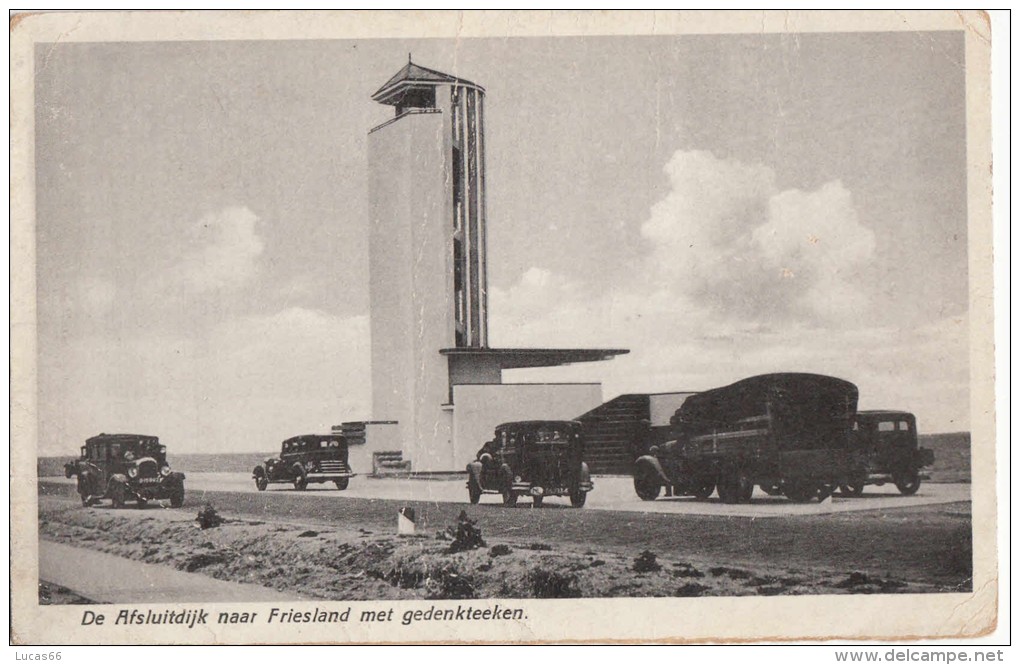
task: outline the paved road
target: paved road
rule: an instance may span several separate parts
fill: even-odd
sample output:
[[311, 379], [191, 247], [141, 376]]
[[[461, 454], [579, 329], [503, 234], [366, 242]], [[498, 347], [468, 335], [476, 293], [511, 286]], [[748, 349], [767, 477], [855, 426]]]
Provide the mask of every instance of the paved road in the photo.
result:
[[261, 586], [222, 581], [201, 574], [182, 572], [166, 566], [147, 564], [104, 553], [41, 540], [39, 551], [39, 578], [66, 588], [99, 603], [250, 602], [281, 602], [303, 600], [298, 594], [281, 592]]
[[[596, 489], [589, 494], [585, 510], [590, 510], [764, 518], [797, 515], [813, 515], [872, 510], [884, 510], [950, 503], [970, 500], [970, 484], [923, 484], [917, 495], [905, 498], [891, 483], [882, 487], [869, 486], [862, 498], [835, 497], [822, 503], [796, 504], [782, 497], [769, 497], [757, 489], [751, 504], [726, 505], [715, 497], [703, 502], [690, 497], [673, 498], [661, 497], [653, 502], [643, 502], [635, 496], [631, 479], [627, 477], [595, 477]], [[332, 484], [312, 485], [301, 494], [318, 499], [333, 500], [340, 498], [382, 499], [400, 501], [467, 504], [467, 492], [464, 479], [442, 480], [378, 479], [360, 476], [352, 479], [348, 490], [338, 491]], [[188, 473], [186, 483], [189, 494], [226, 491], [257, 494], [250, 473]], [[298, 494], [290, 485], [270, 485], [267, 494]], [[566, 497], [550, 497], [544, 501], [547, 507], [566, 507], [570, 503]], [[482, 504], [501, 504], [499, 495], [483, 495]], [[530, 499], [520, 498], [521, 509], [530, 506]], [[74, 483], [62, 478], [53, 478], [46, 481]]]

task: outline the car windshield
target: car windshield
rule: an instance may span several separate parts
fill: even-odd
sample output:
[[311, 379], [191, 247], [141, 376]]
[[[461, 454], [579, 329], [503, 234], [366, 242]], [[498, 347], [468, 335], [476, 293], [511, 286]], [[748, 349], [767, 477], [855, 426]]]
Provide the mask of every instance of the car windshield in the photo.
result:
[[155, 457], [160, 454], [162, 447], [157, 440], [143, 440], [136, 442], [123, 444], [123, 455], [124, 459], [129, 460], [145, 457]]
[[535, 440], [538, 443], [568, 443], [568, 432], [558, 429], [541, 429], [536, 431]]

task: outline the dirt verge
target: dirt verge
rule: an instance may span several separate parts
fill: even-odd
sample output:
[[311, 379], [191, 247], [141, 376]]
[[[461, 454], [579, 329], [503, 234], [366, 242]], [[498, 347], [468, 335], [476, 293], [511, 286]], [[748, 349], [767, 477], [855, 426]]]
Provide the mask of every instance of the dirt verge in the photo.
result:
[[332, 600], [506, 598], [650, 597], [939, 592], [953, 589], [850, 570], [812, 571], [749, 566], [722, 566], [718, 561], [678, 557], [673, 553], [644, 550], [632, 554], [559, 545], [546, 542], [515, 542], [485, 537], [485, 546], [456, 551], [457, 527], [404, 537], [374, 529], [260, 521], [224, 514], [226, 521], [216, 528], [199, 529], [192, 514], [182, 511], [89, 511], [62, 501], [60, 506], [43, 507], [40, 513], [40, 534], [42, 538], [230, 581], [252, 583], [282, 590], [299, 590], [303, 595]]

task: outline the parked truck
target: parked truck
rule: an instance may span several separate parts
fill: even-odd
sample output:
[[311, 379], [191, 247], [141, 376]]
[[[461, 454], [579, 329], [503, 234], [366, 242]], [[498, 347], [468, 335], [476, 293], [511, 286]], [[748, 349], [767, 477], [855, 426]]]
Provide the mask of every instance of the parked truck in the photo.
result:
[[671, 419], [673, 438], [636, 460], [634, 468], [634, 487], [641, 500], [655, 500], [665, 487], [668, 495], [707, 498], [714, 490], [725, 504], [750, 501], [756, 485], [769, 495], [784, 495], [797, 503], [825, 498], [851, 478], [856, 458], [851, 438], [858, 400], [858, 388], [848, 381], [823, 375], [796, 373], [775, 373], [748, 378], [727, 386], [689, 396]]
[[922, 468], [932, 466], [935, 460], [934, 451], [919, 446], [916, 419], [913, 414], [905, 411], [877, 410], [858, 412], [853, 428], [852, 444], [857, 454], [857, 466], [846, 484], [841, 485], [841, 495], [858, 497], [863, 494], [865, 485], [882, 485], [892, 481], [903, 495], [915, 495], [926, 476], [921, 473]]

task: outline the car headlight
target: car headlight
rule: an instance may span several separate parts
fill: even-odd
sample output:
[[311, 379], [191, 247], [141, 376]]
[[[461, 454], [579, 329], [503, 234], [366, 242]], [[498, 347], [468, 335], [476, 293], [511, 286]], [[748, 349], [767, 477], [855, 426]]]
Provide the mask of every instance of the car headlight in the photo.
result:
[[138, 469], [135, 467], [131, 467], [133, 468], [129, 468], [127, 473], [129, 477], [133, 478], [137, 477], [138, 473]]
[[171, 473], [171, 469], [169, 465], [164, 465], [160, 470], [161, 475], [166, 476], [167, 476]]

